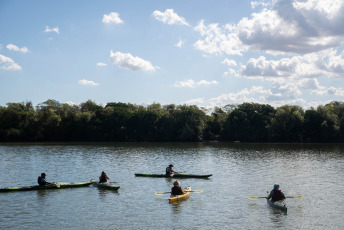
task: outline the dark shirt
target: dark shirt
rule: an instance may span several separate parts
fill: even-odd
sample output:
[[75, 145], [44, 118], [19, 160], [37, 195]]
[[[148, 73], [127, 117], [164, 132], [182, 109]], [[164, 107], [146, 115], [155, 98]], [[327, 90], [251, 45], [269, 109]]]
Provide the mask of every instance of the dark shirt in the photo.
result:
[[171, 168], [173, 167], [167, 167], [166, 170], [166, 174], [169, 175], [173, 173], [175, 173], [175, 171]]
[[46, 179], [40, 176], [38, 178], [38, 184], [42, 186], [46, 185], [47, 183]]
[[175, 195], [180, 195], [184, 194], [184, 193], [181, 188], [180, 186], [176, 186], [172, 187], [171, 191], [171, 195], [177, 196]]
[[268, 197], [269, 200], [271, 198], [272, 201], [277, 201], [286, 199], [285, 198], [285, 196], [281, 190], [277, 189], [273, 189], [270, 193]]
[[99, 179], [99, 183], [103, 183], [108, 181], [106, 180], [109, 179], [105, 174], [104, 176], [100, 176]]

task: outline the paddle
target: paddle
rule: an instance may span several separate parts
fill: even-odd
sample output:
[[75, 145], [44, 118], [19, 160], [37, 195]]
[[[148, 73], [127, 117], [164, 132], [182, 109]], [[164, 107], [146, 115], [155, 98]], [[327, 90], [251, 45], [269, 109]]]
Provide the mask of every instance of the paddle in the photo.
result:
[[[297, 195], [293, 196], [286, 196], [286, 198], [293, 198], [300, 199], [304, 197], [305, 196], [300, 195]], [[253, 200], [261, 199], [262, 198], [267, 198], [265, 197], [251, 196], [249, 196], [248, 199]]]
[[108, 182], [111, 183], [124, 184], [124, 182]]
[[[170, 193], [172, 192], [155, 192], [155, 195], [161, 195]], [[204, 191], [202, 190], [191, 190], [189, 191], [184, 191], [187, 192], [191, 192], [200, 193]]]

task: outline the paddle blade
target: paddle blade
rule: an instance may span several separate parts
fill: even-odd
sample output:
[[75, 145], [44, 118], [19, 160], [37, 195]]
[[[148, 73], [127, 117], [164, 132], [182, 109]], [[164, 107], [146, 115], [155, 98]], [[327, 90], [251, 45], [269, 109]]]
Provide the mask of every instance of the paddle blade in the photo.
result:
[[161, 195], [166, 194], [171, 192], [155, 192], [155, 195]]
[[267, 198], [265, 197], [251, 196], [249, 196], [248, 199], [253, 200], [257, 200], [263, 198]]
[[300, 195], [297, 195], [293, 196], [286, 196], [286, 198], [292, 198], [301, 199], [305, 197], [301, 195]]
[[125, 183], [123, 182], [108, 182], [110, 183], [123, 184]]
[[189, 191], [185, 191], [188, 192], [201, 193], [204, 191], [202, 190], [193, 190]]

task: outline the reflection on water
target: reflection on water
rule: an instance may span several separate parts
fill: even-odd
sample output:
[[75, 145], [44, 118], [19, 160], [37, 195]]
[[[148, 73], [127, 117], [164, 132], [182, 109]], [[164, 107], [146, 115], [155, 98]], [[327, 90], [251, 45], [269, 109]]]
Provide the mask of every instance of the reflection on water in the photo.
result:
[[110, 190], [105, 188], [97, 187], [100, 200], [106, 201], [106, 199], [107, 195], [111, 193], [111, 194], [115, 194], [119, 195], [119, 192], [114, 190]]
[[[286, 229], [341, 229], [344, 224], [342, 216], [344, 212], [342, 193], [344, 166], [344, 144], [265, 144], [223, 143], [69, 143], [20, 144], [13, 143], [0, 145], [0, 187], [27, 186], [36, 184], [37, 176], [46, 171], [50, 181], [66, 181], [75, 182], [88, 181], [93, 178], [98, 178], [100, 172], [105, 170], [112, 180], [125, 182], [117, 192], [92, 186], [81, 188], [54, 190], [44, 190], [9, 193], [0, 193], [0, 229], [44, 229], [48, 226], [52, 229], [186, 229], [269, 229], [277, 228]], [[214, 174], [208, 179], [178, 178], [183, 188], [189, 186], [195, 189], [202, 189], [204, 193], [192, 193], [190, 198], [179, 202], [168, 203], [168, 194], [158, 197], [154, 193], [158, 191], [165, 192], [170, 191], [175, 178], [143, 178], [135, 177], [134, 173], [164, 173], [166, 166], [172, 163], [176, 171], [197, 174]], [[271, 190], [274, 183], [279, 183], [285, 195], [304, 195], [304, 199], [287, 199], [288, 214], [269, 206], [265, 199], [255, 200], [248, 200], [248, 196], [265, 196], [267, 190]]]
[[189, 201], [190, 197], [186, 198], [185, 200], [170, 202], [169, 204], [171, 208], [173, 214], [177, 214], [181, 213], [183, 208], [186, 204]]

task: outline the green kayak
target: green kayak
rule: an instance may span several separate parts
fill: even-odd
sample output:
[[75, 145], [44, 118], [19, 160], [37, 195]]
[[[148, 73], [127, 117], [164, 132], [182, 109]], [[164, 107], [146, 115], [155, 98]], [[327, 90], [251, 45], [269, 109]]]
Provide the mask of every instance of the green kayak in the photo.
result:
[[268, 199], [267, 202], [271, 207], [277, 208], [282, 210], [286, 212], [287, 211], [287, 207], [284, 201], [283, 200], [279, 201], [271, 201], [271, 199]]
[[106, 182], [100, 183], [94, 180], [91, 180], [91, 182], [92, 182], [94, 186], [106, 189], [117, 191], [120, 187], [121, 186], [116, 186], [108, 182]]
[[91, 181], [87, 181], [85, 182], [56, 182], [56, 184], [60, 186], [61, 189], [65, 188], [69, 188], [84, 187], [88, 186], [93, 183]]
[[20, 187], [16, 187], [2, 188], [1, 187], [0, 192], [6, 192], [25, 191], [37, 190], [52, 189], [57, 189], [72, 188], [89, 186], [92, 182], [88, 181], [89, 182], [56, 182], [55, 184], [51, 185], [47, 185], [43, 186], [39, 185], [28, 186]]
[[16, 187], [2, 188], [1, 187], [0, 192], [8, 192], [25, 191], [35, 190], [52, 189], [58, 189], [60, 188], [59, 185], [55, 184], [56, 185], [44, 185], [46, 186], [36, 185], [32, 186]]
[[207, 178], [211, 176], [212, 176], [212, 174], [204, 175], [191, 174], [181, 173], [177, 173], [175, 174], [168, 175], [164, 174], [135, 174], [135, 176], [140, 177], [157, 177], [174, 178]]

